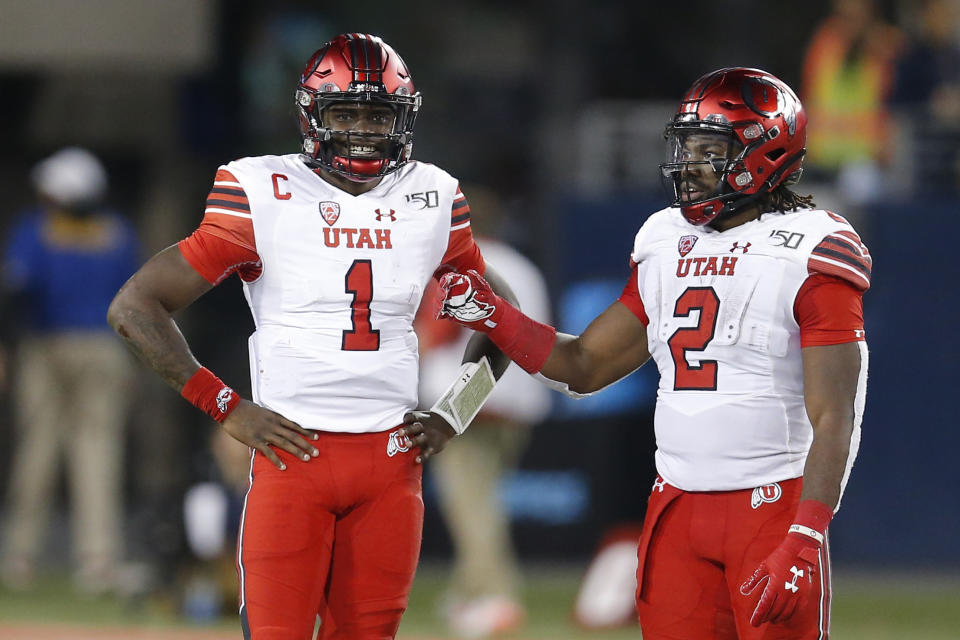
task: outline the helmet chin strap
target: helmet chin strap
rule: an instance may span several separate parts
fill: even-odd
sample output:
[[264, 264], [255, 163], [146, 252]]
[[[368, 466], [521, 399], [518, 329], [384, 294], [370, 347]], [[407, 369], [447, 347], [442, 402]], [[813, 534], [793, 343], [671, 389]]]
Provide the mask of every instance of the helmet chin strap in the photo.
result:
[[756, 193], [733, 199], [726, 201], [719, 212], [708, 224], [727, 219], [731, 217], [745, 208], [757, 202], [763, 196], [768, 192], [762, 191]]
[[[732, 216], [758, 201], [763, 196], [768, 192], [763, 191], [756, 193], [732, 198], [724, 199], [724, 195], [729, 197], [730, 193], [722, 194], [716, 198], [713, 206], [720, 206], [719, 212], [711, 217], [707, 222], [695, 223], [709, 225], [715, 222], [724, 220]], [[687, 206], [680, 208], [685, 211], [684, 212], [689, 221], [690, 217]], [[707, 205], [710, 201], [698, 203], [698, 206]]]

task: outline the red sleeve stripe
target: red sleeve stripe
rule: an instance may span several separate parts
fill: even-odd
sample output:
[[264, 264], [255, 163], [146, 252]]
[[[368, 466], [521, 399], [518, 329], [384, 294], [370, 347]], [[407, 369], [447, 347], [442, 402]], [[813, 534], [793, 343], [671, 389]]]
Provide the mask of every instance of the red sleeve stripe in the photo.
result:
[[811, 256], [808, 262], [808, 272], [813, 273], [821, 273], [838, 277], [860, 285], [864, 289], [869, 288], [870, 283], [869, 274], [842, 262], [837, 261], [829, 258], [816, 256]]
[[[455, 199], [451, 214], [451, 230], [454, 230], [464, 228], [470, 225], [470, 208], [465, 198], [458, 203]], [[462, 194], [459, 198], [463, 198]]]
[[235, 193], [222, 193], [223, 190], [213, 189], [208, 196], [207, 201], [208, 203], [212, 202], [227, 203], [231, 205], [249, 209], [249, 202], [244, 192], [240, 190], [239, 194]]
[[470, 226], [470, 208], [466, 198], [458, 186], [451, 210], [451, 231], [465, 228]]
[[830, 218], [834, 220], [846, 224], [850, 223], [842, 216], [830, 211], [824, 211]]
[[237, 178], [229, 171], [221, 167], [218, 170], [215, 176], [215, 182], [229, 182], [234, 183], [239, 187], [239, 182]]
[[842, 262], [865, 273], [867, 276], [871, 275], [872, 265], [872, 261], [868, 259], [864, 259], [841, 248], [834, 248], [821, 244], [812, 251], [811, 258], [831, 259]]
[[858, 258], [870, 261], [869, 253], [865, 253], [862, 249], [849, 240], [841, 237], [833, 236], [826, 236], [816, 248], [831, 248], [837, 250], [843, 251]]
[[233, 216], [243, 218], [252, 219], [252, 215], [248, 213], [242, 213], [225, 209], [212, 207], [208, 207], [205, 209], [205, 213], [210, 214], [219, 214]]
[[843, 263], [860, 271], [869, 280], [872, 270], [872, 260], [867, 249], [853, 232], [838, 232], [827, 236], [812, 250], [811, 259], [818, 258], [829, 261]]
[[229, 187], [214, 187], [210, 193], [226, 196], [230, 196], [242, 198], [246, 200], [247, 197], [244, 190], [239, 187], [235, 188]]
[[862, 271], [868, 276], [871, 274], [872, 267], [871, 260], [861, 258], [855, 254], [851, 254], [849, 250], [842, 247], [827, 247], [822, 244], [813, 250], [812, 254], [817, 257], [824, 258], [831, 258], [847, 264]]
[[213, 188], [207, 198], [205, 213], [215, 213], [246, 218], [251, 218], [249, 201], [241, 185], [233, 174], [226, 170], [221, 168], [216, 175]]
[[827, 237], [835, 237], [833, 238], [841, 237], [850, 241], [862, 256], [868, 257], [870, 253], [867, 247], [863, 243], [858, 235], [851, 231], [838, 231]]
[[217, 213], [236, 216], [240, 217], [251, 218], [250, 209], [249, 205], [244, 203], [240, 203], [224, 200], [208, 198], [205, 209], [205, 213]]
[[250, 208], [248, 203], [244, 201], [237, 201], [221, 198], [208, 197], [206, 202], [208, 207], [212, 206], [217, 207], [222, 207], [230, 210], [244, 212], [249, 212]]

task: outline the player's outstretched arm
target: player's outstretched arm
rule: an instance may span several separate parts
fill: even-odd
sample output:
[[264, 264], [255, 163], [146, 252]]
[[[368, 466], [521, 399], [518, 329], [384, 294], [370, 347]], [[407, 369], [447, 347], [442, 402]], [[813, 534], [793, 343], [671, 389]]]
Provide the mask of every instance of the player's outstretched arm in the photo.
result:
[[487, 282], [475, 272], [445, 274], [441, 280], [438, 317], [448, 317], [467, 327], [487, 334], [498, 347], [528, 373], [540, 373], [550, 379], [564, 384], [577, 393], [589, 393], [601, 389], [633, 371], [649, 359], [646, 327], [624, 304], [616, 302], [593, 321], [581, 336], [558, 335], [553, 328], [530, 319], [503, 298], [495, 294]]
[[302, 459], [307, 459], [318, 452], [306, 439], [315, 439], [315, 434], [273, 412], [241, 399], [213, 375], [198, 363], [172, 317], [173, 313], [187, 306], [213, 287], [184, 258], [178, 247], [172, 246], [158, 253], [130, 278], [115, 296], [108, 311], [108, 322], [137, 356], [171, 386], [223, 424], [224, 429], [232, 436], [244, 443], [259, 450], [281, 469], [286, 467], [269, 445], [274, 445]]
[[[510, 358], [500, 350], [489, 336], [482, 332], [477, 332], [472, 336], [465, 349], [462, 362], [479, 362], [482, 357], [487, 357], [494, 377], [499, 380], [511, 362]], [[519, 301], [507, 282], [495, 269], [488, 264], [485, 271], [484, 278], [490, 286], [493, 293], [520, 310]]]
[[550, 379], [566, 383], [572, 391], [583, 394], [592, 393], [605, 387], [628, 375], [645, 363], [650, 358], [645, 325], [625, 305], [617, 301], [595, 318], [581, 335], [558, 334], [556, 342], [540, 373]]
[[[409, 412], [404, 418], [403, 433], [421, 450], [415, 461], [421, 463], [443, 450], [451, 438], [462, 433], [469, 425], [509, 365], [511, 361], [486, 334], [479, 332], [473, 335], [466, 346], [458, 376], [430, 411]], [[492, 292], [511, 304], [519, 306], [516, 297], [506, 281], [487, 264], [486, 275]]]

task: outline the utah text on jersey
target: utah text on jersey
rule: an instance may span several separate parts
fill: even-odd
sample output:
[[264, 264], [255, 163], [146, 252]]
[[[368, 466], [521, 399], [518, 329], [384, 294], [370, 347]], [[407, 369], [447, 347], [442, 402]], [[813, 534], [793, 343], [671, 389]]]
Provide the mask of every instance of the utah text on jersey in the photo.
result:
[[[638, 232], [630, 262], [636, 265], [636, 286], [647, 325], [648, 346], [661, 374], [655, 418], [658, 470], [667, 482], [688, 491], [721, 491], [763, 486], [772, 478], [800, 477], [812, 435], [804, 404], [801, 353], [802, 346], [860, 341], [864, 339], [860, 293], [869, 287], [872, 264], [870, 254], [846, 219], [826, 211], [808, 210], [770, 215], [723, 232], [689, 225], [675, 208], [654, 213]], [[816, 314], [816, 291], [839, 291], [858, 308], [843, 316], [849, 326], [828, 326]]]
[[[229, 163], [218, 171], [202, 223], [195, 234], [180, 244], [185, 257], [213, 284], [237, 270], [257, 328], [248, 341], [254, 401], [308, 428], [350, 432], [374, 432], [400, 423], [405, 412], [417, 407], [418, 349], [412, 321], [427, 283], [444, 263], [458, 270], [485, 269], [471, 232], [469, 206], [455, 179], [433, 165], [409, 162], [364, 194], [353, 196], [329, 184], [293, 155], [246, 158]], [[230, 256], [204, 268], [203, 239], [213, 237], [229, 248]], [[421, 198], [407, 198], [412, 194], [430, 194], [425, 206]]]

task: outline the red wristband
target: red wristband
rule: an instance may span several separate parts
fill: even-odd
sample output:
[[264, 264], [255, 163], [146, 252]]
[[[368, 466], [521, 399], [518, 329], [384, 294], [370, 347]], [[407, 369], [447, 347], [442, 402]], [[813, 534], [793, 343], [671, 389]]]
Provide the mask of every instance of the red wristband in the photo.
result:
[[180, 395], [218, 422], [223, 422], [239, 403], [241, 398], [232, 388], [228, 386], [206, 367], [200, 367], [184, 385]]
[[833, 509], [818, 500], [808, 499], [800, 502], [793, 523], [788, 532], [805, 535], [813, 538], [822, 544], [827, 529], [834, 514]]
[[489, 332], [490, 339], [512, 360], [528, 373], [532, 374], [540, 371], [552, 350], [556, 340], [556, 329], [551, 326], [540, 323], [530, 318], [504, 300], [502, 305], [503, 313], [496, 327]]

